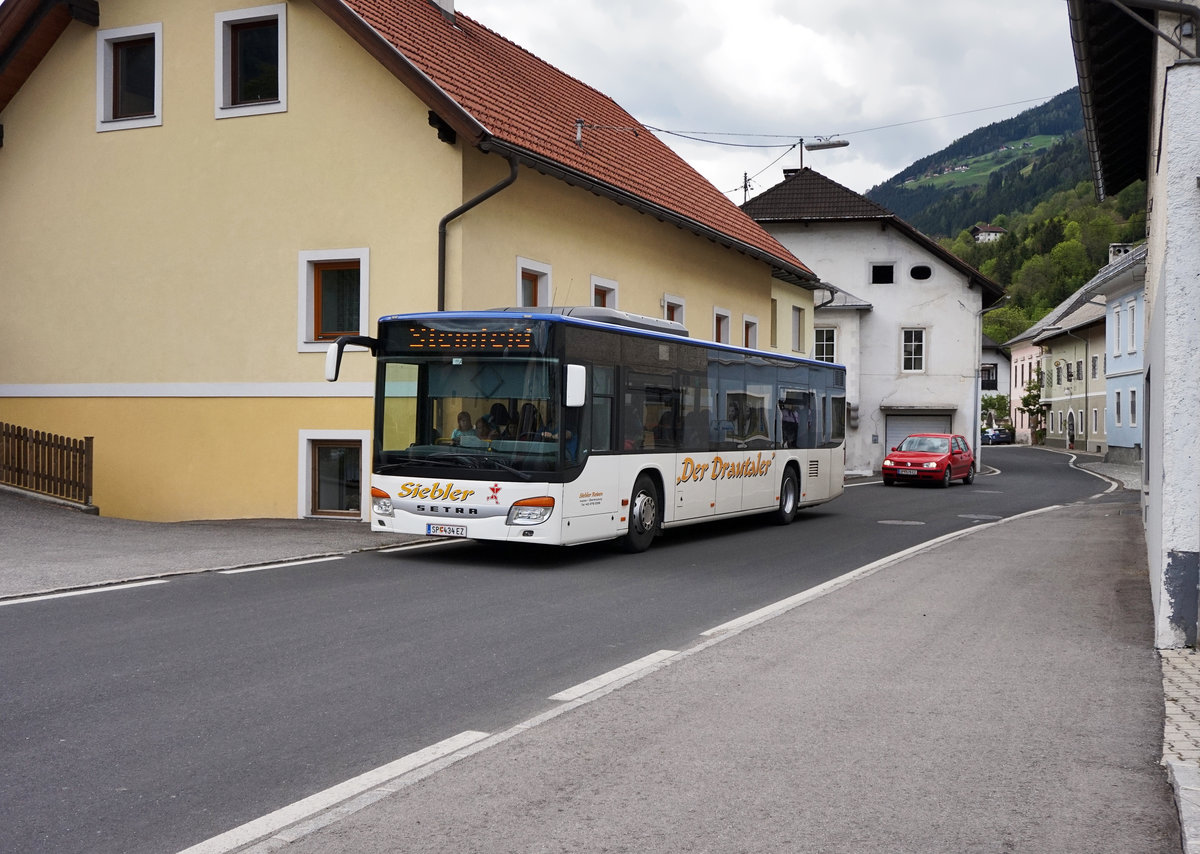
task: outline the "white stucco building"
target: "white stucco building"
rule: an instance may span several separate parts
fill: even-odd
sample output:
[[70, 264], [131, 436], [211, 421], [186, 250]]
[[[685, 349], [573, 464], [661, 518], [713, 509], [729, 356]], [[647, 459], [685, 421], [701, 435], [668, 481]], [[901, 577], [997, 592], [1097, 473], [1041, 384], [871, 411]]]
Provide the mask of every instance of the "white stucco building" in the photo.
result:
[[887, 450], [913, 431], [956, 432], [978, 445], [980, 413], [981, 313], [1004, 296], [1000, 286], [879, 205], [807, 168], [785, 171], [784, 181], [746, 203], [742, 209], [839, 292], [816, 302], [814, 323], [815, 341], [801, 343], [803, 354], [840, 362], [847, 367], [847, 398], [851, 408], [847, 437], [847, 472], [878, 472]]
[[1147, 183], [1148, 238], [1145, 269], [1143, 377], [1139, 405], [1144, 425], [1143, 517], [1155, 623], [1154, 638], [1159, 648], [1196, 646], [1200, 579], [1200, 458], [1192, 425], [1200, 392], [1200, 301], [1197, 297], [1197, 272], [1200, 268], [1200, 190], [1197, 185], [1200, 169], [1200, 64], [1197, 37], [1200, 27], [1200, 9], [1195, 2], [1068, 0], [1067, 7], [1095, 185], [1102, 199], [1143, 178]]

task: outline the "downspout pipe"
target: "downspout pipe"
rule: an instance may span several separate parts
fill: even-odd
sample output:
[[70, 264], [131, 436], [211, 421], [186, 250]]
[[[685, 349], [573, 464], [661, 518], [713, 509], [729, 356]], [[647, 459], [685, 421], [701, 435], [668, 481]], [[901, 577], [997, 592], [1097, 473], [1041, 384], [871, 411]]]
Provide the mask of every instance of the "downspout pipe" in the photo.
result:
[[510, 166], [510, 174], [497, 184], [481, 193], [447, 214], [440, 220], [438, 228], [438, 252], [437, 311], [446, 311], [446, 253], [447, 227], [449, 223], [503, 190], [514, 183], [518, 175], [518, 163], [513, 155], [504, 155]]

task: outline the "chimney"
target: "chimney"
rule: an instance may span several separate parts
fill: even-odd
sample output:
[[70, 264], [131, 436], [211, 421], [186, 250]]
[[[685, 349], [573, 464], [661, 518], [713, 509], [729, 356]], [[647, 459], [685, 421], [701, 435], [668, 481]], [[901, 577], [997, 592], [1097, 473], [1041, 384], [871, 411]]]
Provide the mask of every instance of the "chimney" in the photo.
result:
[[783, 170], [784, 180], [792, 179], [791, 178], [802, 170], [798, 168], [784, 168]]
[[1113, 263], [1121, 257], [1132, 251], [1134, 245], [1127, 243], [1112, 243], [1109, 247], [1109, 264]]
[[454, 0], [430, 0], [441, 12], [448, 22], [454, 23], [455, 17]]

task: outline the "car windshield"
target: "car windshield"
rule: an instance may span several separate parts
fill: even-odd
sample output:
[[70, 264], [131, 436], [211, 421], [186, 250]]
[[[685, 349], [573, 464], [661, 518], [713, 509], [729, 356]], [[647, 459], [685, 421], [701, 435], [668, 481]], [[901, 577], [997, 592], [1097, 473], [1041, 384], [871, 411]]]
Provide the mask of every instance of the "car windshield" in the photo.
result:
[[944, 454], [948, 452], [948, 439], [944, 437], [918, 436], [910, 436], [903, 441], [897, 450], [902, 451], [925, 453], [937, 453]]

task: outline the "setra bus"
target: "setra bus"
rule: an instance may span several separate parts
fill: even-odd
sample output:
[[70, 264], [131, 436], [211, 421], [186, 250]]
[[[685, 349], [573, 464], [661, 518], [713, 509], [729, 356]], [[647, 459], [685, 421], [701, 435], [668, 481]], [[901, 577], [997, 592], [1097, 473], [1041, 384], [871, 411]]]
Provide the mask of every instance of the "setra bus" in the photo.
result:
[[662, 529], [766, 511], [780, 524], [792, 522], [799, 508], [827, 502], [844, 492], [845, 368], [841, 365], [690, 339], [682, 324], [601, 308], [581, 307], [407, 314], [380, 318], [377, 337], [344, 336], [329, 346], [325, 378], [336, 381], [345, 346], [366, 346], [377, 359], [373, 435], [371, 529], [432, 536], [566, 545], [618, 539], [628, 551], [643, 551]]

